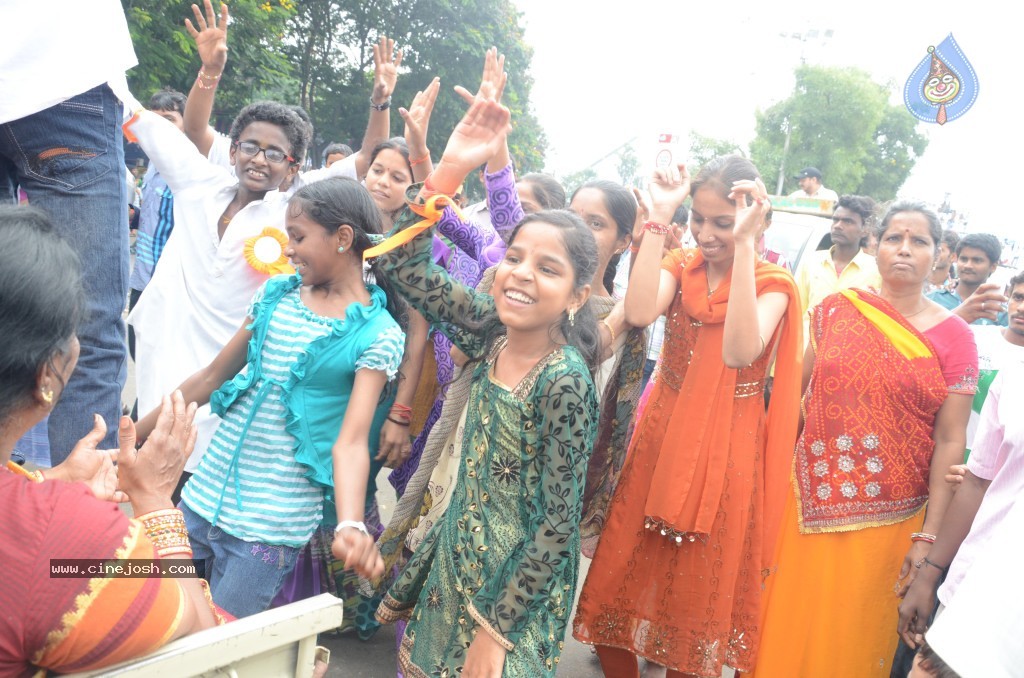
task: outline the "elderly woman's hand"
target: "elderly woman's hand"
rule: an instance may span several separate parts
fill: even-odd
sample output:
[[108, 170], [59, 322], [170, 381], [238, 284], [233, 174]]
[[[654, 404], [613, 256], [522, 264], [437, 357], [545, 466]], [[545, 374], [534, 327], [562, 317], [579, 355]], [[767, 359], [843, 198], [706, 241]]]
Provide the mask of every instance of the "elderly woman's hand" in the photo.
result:
[[186, 404], [180, 391], [176, 391], [170, 396], [165, 396], [154, 429], [141, 449], [135, 450], [135, 426], [128, 417], [122, 418], [119, 432], [120, 450], [118, 454], [119, 488], [128, 496], [137, 515], [171, 506], [170, 498], [180, 478], [185, 463], [195, 444], [197, 432], [193, 422], [197, 407], [195, 403]]
[[47, 479], [85, 483], [97, 499], [121, 502], [127, 501], [125, 494], [118, 490], [117, 467], [113, 464], [117, 456], [117, 450], [101, 450], [96, 448], [105, 436], [107, 431], [106, 422], [97, 413], [94, 417], [94, 428], [80, 440], [65, 461], [51, 469], [46, 470], [44, 474]]

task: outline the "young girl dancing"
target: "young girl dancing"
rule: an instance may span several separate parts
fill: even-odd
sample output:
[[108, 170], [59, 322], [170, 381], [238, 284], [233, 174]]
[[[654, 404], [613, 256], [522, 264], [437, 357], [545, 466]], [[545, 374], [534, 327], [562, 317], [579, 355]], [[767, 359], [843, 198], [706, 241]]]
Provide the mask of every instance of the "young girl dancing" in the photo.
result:
[[[674, 250], [658, 265], [672, 214], [689, 192], [689, 176], [660, 174], [651, 184], [653, 205], [633, 267], [625, 300], [627, 321], [643, 326], [665, 313], [668, 320], [658, 380], [636, 430], [578, 606], [573, 635], [595, 646], [606, 676], [639, 678], [638, 655], [668, 668], [668, 675], [721, 676], [723, 663], [746, 672], [752, 668], [759, 641], [759, 610], [763, 577], [770, 565], [796, 437], [801, 349], [799, 307], [794, 280], [786, 270], [758, 259], [755, 248], [768, 206], [766, 192], [751, 162], [729, 155], [709, 162], [693, 180], [691, 226], [697, 250]], [[772, 356], [777, 354], [775, 389], [766, 419], [763, 398], [764, 382]]]
[[[362, 520], [370, 466], [380, 427], [388, 411], [381, 394], [400, 364], [404, 335], [394, 318], [393, 298], [386, 293], [386, 281], [375, 271], [378, 286], [364, 283], [362, 254], [370, 245], [369, 233], [380, 233], [380, 212], [364, 188], [350, 179], [330, 179], [303, 187], [290, 201], [285, 221], [289, 238], [287, 252], [297, 274], [272, 277], [257, 292], [244, 325], [209, 366], [190, 377], [180, 387], [187, 400], [210, 405], [222, 420], [201, 463], [182, 492], [182, 509], [191, 535], [195, 558], [205, 560], [213, 598], [219, 605], [240, 618], [266, 609], [321, 519], [336, 478], [341, 487], [336, 490], [338, 529], [365, 531]], [[152, 429], [153, 413], [139, 424], [143, 436]]]
[[[449, 510], [423, 542], [377, 612], [382, 621], [410, 618], [398, 657], [404, 674], [554, 676], [574, 594], [579, 560], [579, 524], [584, 480], [599, 413], [589, 369], [598, 361], [597, 323], [586, 303], [597, 260], [596, 241], [588, 228], [574, 214], [551, 210], [527, 217], [513, 233], [507, 254], [495, 272], [492, 295], [477, 293], [455, 282], [431, 260], [431, 235], [425, 232], [379, 259], [400, 292], [432, 322], [442, 323], [456, 345], [474, 360], [472, 394], [467, 405], [460, 474]], [[478, 97], [454, 131], [440, 163], [418, 196], [429, 201], [434, 191], [451, 195], [466, 175], [491, 156], [508, 128], [509, 112], [494, 100]], [[348, 530], [338, 555], [377, 575], [384, 569], [370, 539]], [[407, 210], [396, 225], [401, 232], [419, 219]]]

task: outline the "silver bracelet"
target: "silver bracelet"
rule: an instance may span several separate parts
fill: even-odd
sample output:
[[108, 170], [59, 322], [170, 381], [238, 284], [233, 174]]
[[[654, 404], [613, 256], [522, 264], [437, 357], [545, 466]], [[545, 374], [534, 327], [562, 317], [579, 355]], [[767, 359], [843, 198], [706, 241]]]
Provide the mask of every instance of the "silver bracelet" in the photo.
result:
[[370, 536], [364, 523], [360, 521], [348, 520], [340, 521], [334, 529], [335, 534], [339, 533], [342, 529], [351, 527], [356, 529], [365, 535]]

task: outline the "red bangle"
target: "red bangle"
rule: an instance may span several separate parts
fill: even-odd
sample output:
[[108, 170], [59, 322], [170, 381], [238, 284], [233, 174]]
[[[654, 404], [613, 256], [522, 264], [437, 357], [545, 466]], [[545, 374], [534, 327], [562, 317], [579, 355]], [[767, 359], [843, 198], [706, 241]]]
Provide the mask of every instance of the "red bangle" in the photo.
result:
[[418, 164], [422, 163], [430, 159], [430, 155], [429, 150], [425, 155], [419, 158], [410, 160], [409, 163], [410, 166], [414, 166]]
[[644, 223], [642, 228], [644, 232], [650, 232], [656, 235], [665, 235], [669, 233], [669, 228], [666, 226], [652, 221], [648, 221]]

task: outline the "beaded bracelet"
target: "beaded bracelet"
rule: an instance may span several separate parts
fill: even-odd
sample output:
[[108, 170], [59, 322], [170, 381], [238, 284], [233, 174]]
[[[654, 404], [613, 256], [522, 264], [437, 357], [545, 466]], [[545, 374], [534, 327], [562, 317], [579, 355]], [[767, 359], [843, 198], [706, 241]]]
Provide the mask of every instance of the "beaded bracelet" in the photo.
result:
[[648, 221], [643, 224], [643, 232], [650, 232], [656, 235], [665, 235], [669, 233], [669, 228], [666, 226], [653, 221]]

